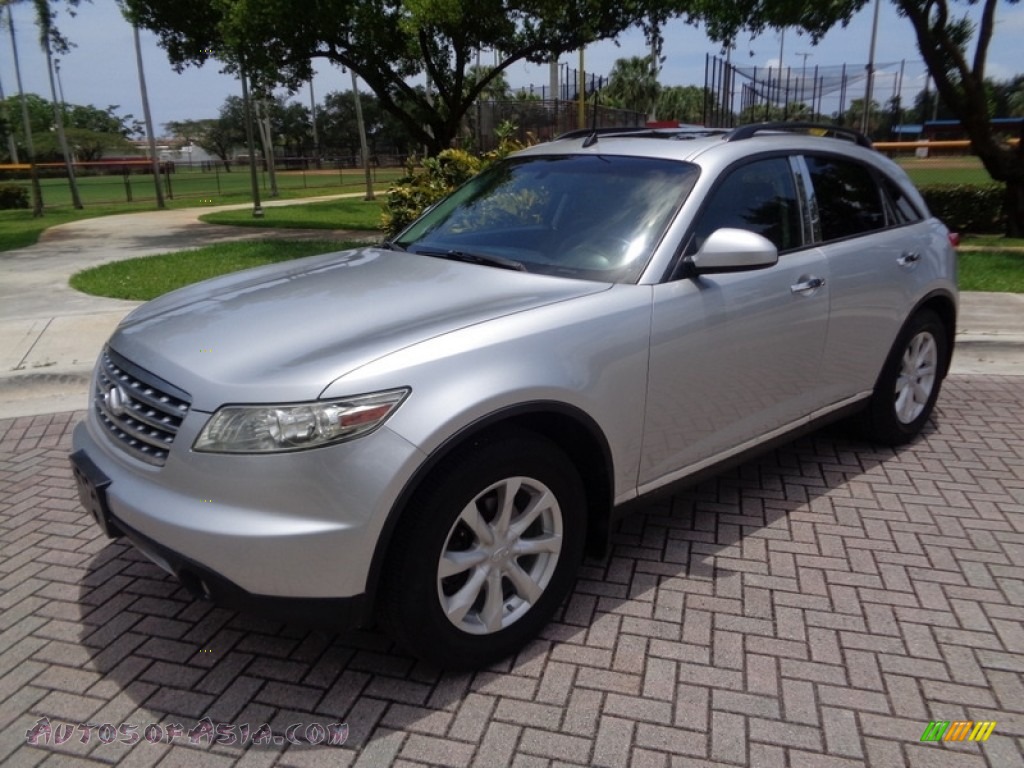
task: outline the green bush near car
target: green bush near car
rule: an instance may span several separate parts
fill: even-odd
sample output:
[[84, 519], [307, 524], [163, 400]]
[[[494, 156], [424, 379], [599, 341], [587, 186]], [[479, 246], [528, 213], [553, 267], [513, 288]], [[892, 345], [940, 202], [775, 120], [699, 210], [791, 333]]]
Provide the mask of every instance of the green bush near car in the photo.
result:
[[955, 232], [989, 233], [1005, 231], [1006, 222], [1003, 207], [1005, 185], [998, 183], [988, 184], [948, 184], [920, 186], [919, 189], [931, 212]]
[[25, 209], [29, 208], [29, 196], [28, 191], [25, 187], [14, 184], [0, 184], [0, 210], [21, 209]]

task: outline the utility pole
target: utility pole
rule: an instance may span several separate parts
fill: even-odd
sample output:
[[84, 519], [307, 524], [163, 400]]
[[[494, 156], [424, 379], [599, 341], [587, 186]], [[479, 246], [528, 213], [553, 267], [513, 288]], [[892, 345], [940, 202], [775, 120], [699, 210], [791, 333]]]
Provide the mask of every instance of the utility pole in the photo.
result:
[[864, 102], [861, 121], [861, 133], [867, 135], [869, 131], [870, 123], [869, 124], [873, 87], [874, 63], [879, 17], [880, 0], [875, 0], [872, 32], [870, 40], [869, 57], [867, 67], [867, 79]]
[[79, 193], [74, 168], [74, 159], [67, 142], [64, 126], [62, 103], [58, 105], [58, 97], [55, 83], [49, 20], [41, 17], [42, 33], [41, 44], [46, 56], [47, 67], [56, 132], [65, 162], [73, 208], [80, 210], [84, 208]]
[[41, 217], [43, 213], [43, 202], [42, 195], [35, 158], [34, 143], [32, 137], [31, 124], [28, 109], [23, 90], [13, 17], [10, 4], [7, 5], [8, 22], [11, 39], [17, 86], [21, 108], [26, 146], [30, 168], [30, 177], [33, 194], [33, 217]]

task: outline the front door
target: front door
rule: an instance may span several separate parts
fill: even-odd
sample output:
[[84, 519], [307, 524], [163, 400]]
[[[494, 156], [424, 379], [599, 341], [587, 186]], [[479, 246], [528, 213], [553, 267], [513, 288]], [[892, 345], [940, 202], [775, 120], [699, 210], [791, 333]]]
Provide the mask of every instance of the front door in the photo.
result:
[[825, 405], [819, 375], [827, 330], [829, 305], [828, 266], [821, 249], [805, 244], [803, 220], [788, 157], [778, 156], [752, 161], [729, 171], [712, 193], [695, 222], [686, 253], [695, 253], [709, 234], [722, 226], [756, 231], [775, 243], [781, 253], [777, 265], [766, 269], [677, 280], [655, 286], [654, 290], [648, 395], [639, 483], [641, 493], [731, 454]]

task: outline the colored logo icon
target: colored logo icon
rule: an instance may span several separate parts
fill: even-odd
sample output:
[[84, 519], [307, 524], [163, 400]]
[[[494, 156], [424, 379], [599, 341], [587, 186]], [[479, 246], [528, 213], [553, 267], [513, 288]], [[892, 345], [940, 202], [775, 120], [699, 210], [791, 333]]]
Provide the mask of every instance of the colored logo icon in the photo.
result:
[[980, 742], [987, 741], [996, 726], [996, 721], [981, 721], [977, 722], [969, 721], [933, 721], [928, 724], [921, 737], [921, 742], [954, 741], [962, 741], [966, 740]]

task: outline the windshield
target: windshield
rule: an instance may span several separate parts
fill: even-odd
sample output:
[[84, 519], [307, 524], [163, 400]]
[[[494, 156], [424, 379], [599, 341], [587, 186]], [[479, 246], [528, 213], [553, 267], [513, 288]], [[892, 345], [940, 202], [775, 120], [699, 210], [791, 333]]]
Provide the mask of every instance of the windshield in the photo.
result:
[[623, 282], [637, 279], [678, 208], [699, 174], [695, 166], [680, 161], [620, 156], [587, 155], [583, 156], [534, 156], [503, 161], [474, 178], [413, 223], [395, 242], [408, 251], [486, 263], [489, 258], [530, 271], [604, 281]]

